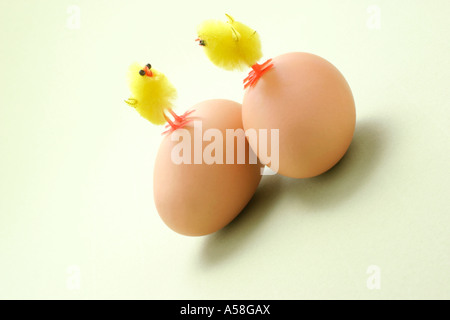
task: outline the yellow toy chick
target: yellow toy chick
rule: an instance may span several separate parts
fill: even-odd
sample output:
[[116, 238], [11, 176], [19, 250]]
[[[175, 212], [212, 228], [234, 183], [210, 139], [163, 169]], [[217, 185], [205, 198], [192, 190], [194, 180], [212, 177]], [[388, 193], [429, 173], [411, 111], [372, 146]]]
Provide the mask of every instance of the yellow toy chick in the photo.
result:
[[257, 32], [244, 24], [233, 19], [230, 15], [226, 14], [227, 22], [216, 20], [207, 20], [200, 24], [197, 30], [199, 45], [204, 47], [204, 50], [208, 58], [217, 66], [227, 70], [242, 70], [246, 67], [250, 67], [253, 69], [244, 81], [244, 88], [255, 85], [259, 78], [266, 72], [273, 67], [271, 58], [262, 64], [256, 63], [262, 58], [261, 43]]
[[[193, 110], [187, 112], [179, 117], [173, 110], [173, 101], [177, 95], [176, 90], [164, 74], [154, 69], [149, 63], [143, 67], [139, 63], [134, 63], [129, 67], [128, 74], [128, 78], [129, 86], [132, 96], [125, 101], [128, 105], [135, 108], [140, 115], [155, 125], [161, 125], [167, 122], [166, 128], [171, 128], [162, 134], [171, 132], [186, 125], [192, 120], [187, 117]], [[170, 113], [175, 118], [172, 120], [166, 115], [166, 111]]]

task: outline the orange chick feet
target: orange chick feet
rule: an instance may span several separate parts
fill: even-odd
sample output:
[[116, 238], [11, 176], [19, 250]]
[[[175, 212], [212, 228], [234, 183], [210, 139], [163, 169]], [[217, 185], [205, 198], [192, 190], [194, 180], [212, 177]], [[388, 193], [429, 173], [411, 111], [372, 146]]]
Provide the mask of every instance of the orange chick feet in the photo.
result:
[[243, 81], [244, 85], [244, 89], [248, 88], [249, 86], [252, 87], [254, 86], [262, 75], [273, 67], [272, 59], [268, 60], [262, 64], [255, 63], [252, 67], [252, 69], [249, 74]]
[[164, 118], [165, 118], [168, 124], [164, 127], [169, 130], [167, 130], [162, 133], [162, 135], [164, 135], [172, 132], [178, 129], [182, 128], [187, 124], [193, 120], [193, 118], [188, 117], [189, 115], [195, 111], [196, 110], [191, 110], [186, 112], [182, 115], [177, 115], [173, 110], [169, 109], [170, 114], [174, 117], [174, 120], [172, 120], [164, 114]]

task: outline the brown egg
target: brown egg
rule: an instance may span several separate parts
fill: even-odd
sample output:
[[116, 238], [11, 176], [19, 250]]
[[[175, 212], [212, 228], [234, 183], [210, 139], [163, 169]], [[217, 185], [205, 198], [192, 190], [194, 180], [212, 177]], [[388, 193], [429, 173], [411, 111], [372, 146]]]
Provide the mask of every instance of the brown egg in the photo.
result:
[[[306, 178], [316, 176], [328, 170], [338, 162], [346, 152], [352, 140], [356, 120], [354, 99], [349, 85], [339, 70], [326, 60], [313, 54], [296, 52], [282, 55], [273, 59], [274, 67], [265, 73], [253, 88], [249, 88], [245, 93], [243, 104], [243, 120], [244, 128], [257, 130], [264, 129], [279, 129], [279, 147], [274, 145], [275, 141], [268, 139], [268, 150], [275, 147], [279, 152], [279, 162], [275, 165], [269, 164], [270, 168], [285, 176], [296, 178]], [[258, 155], [264, 164], [271, 159], [259, 151], [257, 142], [250, 140], [251, 147]]]
[[224, 227], [240, 213], [252, 197], [260, 181], [262, 167], [256, 156], [250, 149], [242, 127], [242, 109], [240, 104], [229, 100], [208, 100], [193, 106], [196, 111], [190, 115], [195, 121], [185, 127], [165, 136], [161, 144], [156, 158], [154, 170], [154, 199], [158, 213], [167, 226], [180, 234], [192, 236], [198, 236], [212, 233]]

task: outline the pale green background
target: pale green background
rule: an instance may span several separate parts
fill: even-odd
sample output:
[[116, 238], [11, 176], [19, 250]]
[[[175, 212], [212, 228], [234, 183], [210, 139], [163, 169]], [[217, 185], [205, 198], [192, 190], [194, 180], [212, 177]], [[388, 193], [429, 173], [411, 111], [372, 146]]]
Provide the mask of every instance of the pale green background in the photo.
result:
[[[223, 5], [209, 1], [0, 1], [0, 58], [0, 298], [50, 298], [243, 299], [349, 299], [450, 298], [449, 167], [450, 1], [419, 1], [333, 1], [222, 1]], [[129, 95], [124, 76], [130, 61], [149, 62], [167, 75], [179, 91], [178, 112], [208, 98], [225, 98], [242, 102], [241, 80], [247, 74], [222, 71], [210, 63], [195, 42], [197, 24], [208, 18], [222, 19], [225, 11], [255, 28], [261, 35], [265, 59], [290, 51], [307, 51], [323, 56], [339, 68], [352, 87], [357, 107], [357, 127], [351, 149], [339, 165], [320, 177], [298, 181], [277, 176], [265, 177], [251, 203], [231, 225], [213, 235], [195, 238], [178, 235], [166, 227], [157, 215], [152, 198], [152, 170], [162, 128], [150, 125], [122, 101]], [[377, 265], [381, 270], [381, 290], [369, 290], [366, 285], [368, 266]], [[74, 3], [81, 8], [81, 29], [69, 30], [67, 8]], [[381, 9], [381, 30], [368, 29], [368, 6], [375, 4]], [[71, 265], [80, 270], [80, 288], [73, 291], [74, 276]]]

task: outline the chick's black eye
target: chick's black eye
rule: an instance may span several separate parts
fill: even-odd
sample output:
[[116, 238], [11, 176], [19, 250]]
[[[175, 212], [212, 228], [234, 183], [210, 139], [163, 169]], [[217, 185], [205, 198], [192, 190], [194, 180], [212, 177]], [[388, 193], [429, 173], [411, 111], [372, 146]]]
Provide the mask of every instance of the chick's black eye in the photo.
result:
[[142, 77], [143, 76], [145, 75], [145, 71], [144, 70], [140, 70], [139, 73]]
[[204, 40], [200, 40], [199, 43], [199, 45], [204, 46], [206, 46], [206, 44]]
[[145, 65], [149, 68], [147, 69], [151, 69], [151, 64], [150, 64]]

